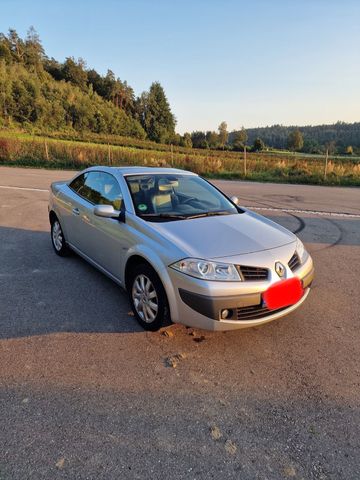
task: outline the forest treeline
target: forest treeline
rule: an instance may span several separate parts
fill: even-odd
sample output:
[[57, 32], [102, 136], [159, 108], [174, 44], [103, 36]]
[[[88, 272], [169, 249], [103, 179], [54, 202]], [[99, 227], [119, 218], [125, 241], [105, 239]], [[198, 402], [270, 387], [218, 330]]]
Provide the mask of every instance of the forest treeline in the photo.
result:
[[300, 131], [303, 140], [302, 145], [300, 150], [307, 153], [323, 153], [328, 147], [332, 153], [344, 153], [351, 154], [353, 150], [360, 151], [360, 122], [352, 123], [339, 122], [329, 125], [305, 126], [300, 127], [296, 126], [290, 126], [276, 125], [260, 128], [247, 129], [248, 140], [249, 144], [253, 144], [259, 137], [267, 146], [277, 149], [287, 149], [289, 146], [289, 137], [293, 132]]
[[152, 83], [149, 90], [136, 97], [132, 88], [127, 82], [121, 80], [110, 70], [103, 76], [93, 69], [88, 69], [84, 60], [69, 57], [62, 63], [46, 55], [37, 32], [31, 26], [25, 39], [20, 38], [16, 31], [11, 28], [7, 34], [0, 33], [0, 126], [13, 127], [20, 126], [44, 133], [48, 131], [63, 131], [70, 130], [128, 136], [142, 139], [147, 138], [158, 142], [169, 143], [180, 140], [175, 137], [175, 126], [176, 122], [163, 88], [158, 82]]
[[258, 151], [276, 149], [282, 149], [310, 153], [323, 153], [327, 150], [332, 154], [360, 154], [360, 122], [352, 124], [341, 122], [331, 125], [292, 127], [277, 125], [229, 132], [226, 122], [222, 121], [216, 131], [196, 131], [180, 135], [175, 132], [176, 121], [163, 88], [159, 82], [153, 82], [148, 90], [136, 96], [133, 89], [126, 81], [119, 78], [109, 69], [104, 76], [88, 66], [84, 60], [67, 57], [63, 63], [47, 56], [37, 33], [32, 26], [23, 40], [13, 28], [6, 34], [0, 33], [0, 127], [15, 128], [20, 127], [33, 133], [48, 134], [55, 132], [66, 134], [74, 132], [122, 136], [168, 144], [211, 150]]
[[360, 123], [350, 123], [338, 122], [332, 125], [307, 126], [303, 127], [278, 125], [248, 129], [243, 129], [236, 131], [228, 132], [226, 122], [222, 122], [219, 126], [218, 131], [209, 131], [205, 132], [201, 131], [192, 132], [191, 137], [192, 147], [208, 149], [223, 149], [239, 151], [246, 150], [256, 152], [274, 150], [284, 150], [315, 154], [324, 154], [327, 150], [329, 154], [341, 154], [352, 155], [353, 153], [360, 154]]

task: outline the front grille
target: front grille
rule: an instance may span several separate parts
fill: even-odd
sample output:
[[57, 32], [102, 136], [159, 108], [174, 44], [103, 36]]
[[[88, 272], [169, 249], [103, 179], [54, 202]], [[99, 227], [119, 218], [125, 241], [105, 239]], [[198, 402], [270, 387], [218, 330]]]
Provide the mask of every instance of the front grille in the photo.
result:
[[267, 280], [268, 278], [269, 273], [268, 269], [259, 267], [245, 266], [237, 266], [237, 268], [244, 281], [260, 281]]
[[297, 269], [300, 265], [300, 260], [296, 251], [291, 258], [288, 263], [289, 268], [293, 271]]
[[246, 320], [253, 320], [269, 316], [279, 312], [289, 307], [283, 307], [279, 309], [275, 310], [270, 310], [266, 307], [261, 305], [250, 306], [246, 307], [241, 307], [236, 309], [236, 318], [241, 321]]

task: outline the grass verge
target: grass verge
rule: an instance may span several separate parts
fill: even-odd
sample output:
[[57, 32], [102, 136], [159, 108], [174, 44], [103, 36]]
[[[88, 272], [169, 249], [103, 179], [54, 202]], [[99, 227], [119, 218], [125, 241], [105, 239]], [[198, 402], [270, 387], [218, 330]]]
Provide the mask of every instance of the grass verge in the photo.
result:
[[336, 157], [328, 161], [326, 177], [323, 157], [287, 155], [263, 152], [247, 154], [246, 167], [246, 176], [243, 153], [217, 151], [209, 153], [203, 150], [189, 149], [173, 152], [149, 149], [132, 146], [114, 145], [44, 137], [5, 131], [0, 131], [0, 165], [8, 165], [55, 169], [81, 169], [94, 165], [128, 166], [134, 165], [175, 167], [193, 171], [208, 178], [239, 179], [267, 182], [332, 185], [339, 185], [360, 186], [360, 159], [346, 157], [342, 158]]

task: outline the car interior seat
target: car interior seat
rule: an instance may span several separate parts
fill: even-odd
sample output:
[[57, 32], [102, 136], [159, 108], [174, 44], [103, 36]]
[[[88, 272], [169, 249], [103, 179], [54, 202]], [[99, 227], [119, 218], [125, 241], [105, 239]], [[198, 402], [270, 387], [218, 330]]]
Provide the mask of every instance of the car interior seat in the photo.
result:
[[178, 186], [178, 180], [169, 180], [165, 178], [161, 178], [158, 182], [156, 193], [152, 195], [151, 202], [155, 213], [166, 211], [173, 211], [173, 189]]

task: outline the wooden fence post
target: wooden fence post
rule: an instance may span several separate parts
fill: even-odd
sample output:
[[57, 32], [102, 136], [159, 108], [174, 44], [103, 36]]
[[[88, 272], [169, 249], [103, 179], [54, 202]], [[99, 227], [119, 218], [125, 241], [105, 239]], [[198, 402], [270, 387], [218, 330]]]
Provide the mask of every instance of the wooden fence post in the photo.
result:
[[326, 149], [325, 163], [324, 176], [325, 181], [327, 177], [328, 161], [328, 149]]
[[247, 173], [247, 158], [246, 145], [244, 145], [244, 177], [246, 177]]
[[49, 161], [49, 155], [47, 141], [45, 138], [45, 152], [46, 160]]
[[171, 164], [173, 167], [174, 162], [173, 164], [173, 144], [171, 144]]
[[110, 166], [112, 163], [111, 158], [111, 154], [110, 145], [108, 142], [108, 161]]

